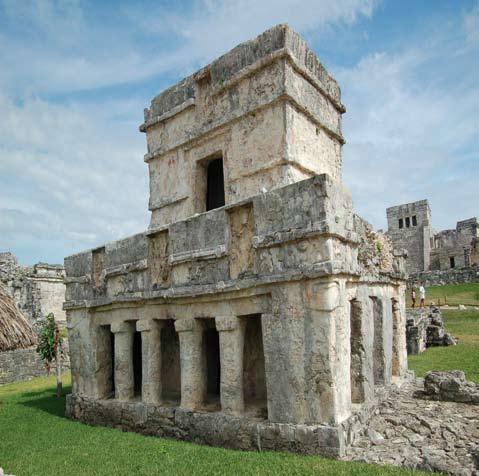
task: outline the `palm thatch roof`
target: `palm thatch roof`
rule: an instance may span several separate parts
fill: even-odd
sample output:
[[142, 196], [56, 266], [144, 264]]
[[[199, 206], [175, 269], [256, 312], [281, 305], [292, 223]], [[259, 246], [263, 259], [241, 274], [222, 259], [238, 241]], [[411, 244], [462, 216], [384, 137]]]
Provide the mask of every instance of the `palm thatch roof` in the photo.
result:
[[36, 343], [36, 336], [30, 324], [20, 312], [12, 298], [8, 295], [4, 289], [0, 286], [0, 352], [30, 347]]

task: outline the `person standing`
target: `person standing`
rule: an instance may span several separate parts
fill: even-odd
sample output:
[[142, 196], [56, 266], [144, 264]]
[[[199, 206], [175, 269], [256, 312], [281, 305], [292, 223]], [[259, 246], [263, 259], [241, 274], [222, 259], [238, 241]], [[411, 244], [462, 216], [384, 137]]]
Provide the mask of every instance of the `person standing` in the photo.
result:
[[426, 291], [424, 285], [424, 283], [421, 283], [421, 285], [419, 289], [420, 297], [420, 307], [423, 308], [425, 307], [425, 301]]
[[411, 291], [411, 298], [412, 304], [412, 308], [415, 308], [416, 300], [416, 291], [414, 287], [413, 287]]

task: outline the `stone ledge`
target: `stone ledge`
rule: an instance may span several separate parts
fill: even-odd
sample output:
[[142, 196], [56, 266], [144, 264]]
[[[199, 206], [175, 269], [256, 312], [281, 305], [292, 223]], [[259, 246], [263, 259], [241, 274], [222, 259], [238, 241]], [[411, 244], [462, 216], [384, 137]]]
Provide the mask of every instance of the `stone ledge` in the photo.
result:
[[[66, 301], [63, 309], [88, 308], [98, 307], [115, 303], [135, 302], [150, 299], [163, 299], [167, 300], [188, 297], [208, 296], [213, 294], [234, 292], [282, 282], [299, 281], [305, 279], [312, 279], [324, 277], [330, 277], [334, 275], [347, 275], [359, 277], [360, 273], [359, 269], [346, 267], [342, 261], [333, 260], [329, 261], [321, 262], [307, 268], [297, 269], [279, 274], [270, 275], [259, 278], [255, 276], [237, 280], [223, 281], [213, 284], [206, 284], [186, 286], [181, 286], [154, 291], [149, 291], [137, 292], [110, 297], [103, 297], [94, 299]], [[375, 280], [379, 283], [387, 281]]]
[[112, 267], [106, 268], [105, 271], [105, 278], [108, 278], [129, 273], [130, 272], [136, 272], [143, 271], [148, 269], [147, 263], [147, 259], [143, 259], [135, 262], [127, 263]]
[[158, 210], [166, 207], [183, 201], [189, 198], [190, 197], [186, 194], [178, 196], [176, 196], [170, 197], [172, 198], [167, 198], [160, 200], [156, 202], [152, 202], [150, 201], [148, 208], [151, 211]]
[[277, 231], [263, 235], [258, 235], [253, 238], [253, 248], [266, 248], [280, 245], [289, 242], [305, 238], [308, 238], [320, 235], [336, 237], [344, 241], [354, 244], [359, 244], [359, 241], [357, 233], [345, 230], [343, 226], [336, 225], [325, 220], [323, 221], [314, 223], [307, 229], [303, 228], [290, 230]]
[[221, 245], [210, 248], [198, 249], [185, 251], [169, 255], [169, 261], [170, 265], [173, 265], [196, 260], [205, 260], [219, 258], [225, 256], [227, 253], [227, 249], [226, 245]]

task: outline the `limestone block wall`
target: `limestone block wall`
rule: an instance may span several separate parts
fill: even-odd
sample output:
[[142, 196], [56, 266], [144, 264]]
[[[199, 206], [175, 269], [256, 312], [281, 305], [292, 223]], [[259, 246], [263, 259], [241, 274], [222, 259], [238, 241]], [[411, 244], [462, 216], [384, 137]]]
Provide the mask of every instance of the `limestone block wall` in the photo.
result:
[[0, 384], [12, 383], [14, 382], [31, 379], [35, 377], [44, 376], [47, 374], [43, 362], [36, 351], [34, 347], [27, 349], [20, 349], [12, 351], [0, 352]]
[[150, 108], [145, 110], [145, 122], [140, 129], [146, 133], [148, 149], [145, 160], [149, 165], [151, 229], [206, 211], [205, 196], [206, 167], [211, 160], [221, 157], [223, 161], [226, 204], [231, 204], [270, 189], [303, 180], [316, 174], [327, 173], [336, 180], [341, 179], [341, 147], [344, 141], [341, 134], [341, 115], [344, 111], [340, 98], [339, 88], [301, 38], [286, 26], [281, 25], [266, 32], [256, 39], [239, 46], [201, 70], [153, 99]]
[[[28, 380], [34, 378], [48, 375], [44, 363], [36, 351], [36, 346], [26, 349], [19, 349], [11, 351], [0, 352], [0, 384], [4, 384]], [[65, 354], [62, 363], [62, 367], [66, 372], [69, 368], [68, 342], [66, 342], [64, 350]], [[55, 370], [55, 364], [53, 364], [51, 372], [54, 374]]]
[[474, 266], [469, 268], [457, 268], [440, 271], [442, 270], [429, 271], [421, 273], [416, 273], [409, 276], [408, 281], [408, 288], [417, 287], [419, 283], [424, 283], [425, 287], [436, 286], [440, 286], [448, 284], [455, 284], [479, 282], [479, 267]]

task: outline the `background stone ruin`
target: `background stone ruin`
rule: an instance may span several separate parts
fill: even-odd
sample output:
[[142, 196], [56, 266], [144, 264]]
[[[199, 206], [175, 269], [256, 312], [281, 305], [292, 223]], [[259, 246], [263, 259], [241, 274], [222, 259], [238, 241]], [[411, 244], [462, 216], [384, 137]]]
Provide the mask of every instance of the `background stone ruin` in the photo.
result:
[[437, 232], [433, 230], [430, 207], [427, 200], [420, 201], [387, 208], [388, 233], [396, 249], [407, 249], [408, 255], [406, 266], [411, 281], [428, 281], [428, 285], [439, 284], [449, 284], [479, 281], [479, 223], [476, 217], [457, 222], [455, 230], [445, 230]]

